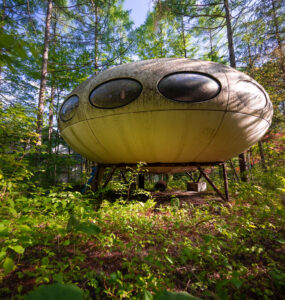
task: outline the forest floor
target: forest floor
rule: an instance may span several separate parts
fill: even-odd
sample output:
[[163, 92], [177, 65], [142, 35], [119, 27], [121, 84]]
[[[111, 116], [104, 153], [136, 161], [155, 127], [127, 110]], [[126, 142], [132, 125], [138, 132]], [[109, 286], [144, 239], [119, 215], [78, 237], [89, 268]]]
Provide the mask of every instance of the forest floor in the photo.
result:
[[28, 198], [22, 197], [17, 198], [4, 208], [1, 215], [0, 231], [1, 253], [3, 262], [2, 273], [0, 268], [0, 299], [23, 299], [27, 293], [40, 285], [52, 283], [72, 283], [81, 288], [86, 299], [152, 299], [152, 294], [165, 289], [176, 291], [185, 291], [202, 299], [284, 299], [285, 289], [285, 272], [284, 208], [279, 198], [272, 199], [271, 195], [264, 195], [257, 189], [245, 200], [240, 197], [232, 200], [230, 206], [225, 206], [219, 198], [210, 193], [202, 193], [175, 191], [148, 193], [146, 201], [127, 201], [121, 198], [116, 201], [109, 202], [97, 194], [84, 196], [73, 192], [56, 192]]
[[208, 200], [207, 199], [210, 195], [211, 201], [221, 201], [221, 199], [213, 193], [209, 192], [196, 192], [192, 191], [174, 190], [176, 191], [152, 192], [151, 193], [152, 197], [154, 198], [158, 206], [163, 204], [167, 205], [171, 204], [171, 200], [175, 197], [179, 199], [181, 203], [188, 203], [194, 205], [203, 205], [207, 204]]

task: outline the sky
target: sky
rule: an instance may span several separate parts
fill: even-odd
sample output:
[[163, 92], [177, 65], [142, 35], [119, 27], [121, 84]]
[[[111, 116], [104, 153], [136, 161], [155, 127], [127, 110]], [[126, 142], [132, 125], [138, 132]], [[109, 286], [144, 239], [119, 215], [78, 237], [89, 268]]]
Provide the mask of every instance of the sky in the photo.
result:
[[144, 23], [148, 10], [149, 12], [153, 5], [153, 4], [152, 0], [125, 0], [123, 5], [125, 9], [130, 10], [132, 10], [131, 11], [130, 15], [132, 20], [134, 21], [135, 27], [137, 27]]

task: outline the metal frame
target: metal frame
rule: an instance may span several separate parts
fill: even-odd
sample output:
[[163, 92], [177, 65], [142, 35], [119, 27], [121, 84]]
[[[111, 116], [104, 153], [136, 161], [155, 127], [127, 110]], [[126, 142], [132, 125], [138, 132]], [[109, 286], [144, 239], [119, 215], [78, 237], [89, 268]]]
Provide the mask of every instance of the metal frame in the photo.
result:
[[[197, 183], [199, 182], [202, 176], [206, 179], [206, 180], [212, 187], [218, 195], [219, 195], [223, 202], [230, 202], [228, 187], [228, 179], [226, 167], [226, 162], [203, 162], [199, 163], [195, 162], [190, 162], [188, 163], [149, 163], [143, 166], [144, 168], [151, 167], [175, 167], [179, 166], [184, 167], [193, 167], [199, 170], [200, 174], [198, 178], [199, 179], [195, 179], [190, 172], [186, 172], [193, 181]], [[107, 167], [111, 167], [112, 169], [105, 182], [103, 187], [106, 187], [109, 182], [112, 178], [112, 177], [117, 168], [120, 170], [122, 177], [125, 183], [127, 182], [123, 170], [126, 170], [127, 167], [136, 167], [138, 164], [130, 164], [123, 163], [119, 164], [99, 164], [95, 175], [91, 185], [93, 191], [99, 190], [98, 189], [104, 173], [104, 171]], [[224, 184], [224, 194], [221, 192], [210, 178], [204, 171], [203, 167], [219, 166], [222, 165]], [[144, 184], [144, 178], [140, 177], [141, 186], [145, 185]]]

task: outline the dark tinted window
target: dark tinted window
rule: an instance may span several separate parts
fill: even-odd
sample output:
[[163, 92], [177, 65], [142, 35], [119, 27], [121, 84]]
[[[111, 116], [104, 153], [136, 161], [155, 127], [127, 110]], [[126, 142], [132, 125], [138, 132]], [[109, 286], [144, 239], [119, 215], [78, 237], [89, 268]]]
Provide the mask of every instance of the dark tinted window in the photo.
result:
[[131, 79], [121, 78], [123, 79], [117, 79], [106, 82], [100, 85], [93, 90], [90, 95], [90, 101], [93, 106], [100, 108], [114, 108], [123, 106], [131, 102], [137, 98], [140, 94], [142, 90], [142, 85], [138, 81]]
[[199, 102], [209, 100], [217, 96], [220, 91], [220, 85], [218, 81], [209, 76], [203, 74], [197, 73], [188, 73], [177, 73], [171, 74], [165, 77], [159, 82], [158, 87], [159, 91], [166, 97], [173, 100], [187, 102]]
[[79, 97], [75, 95], [73, 96], [72, 96], [64, 102], [64, 103], [61, 108], [60, 113], [60, 117], [62, 121], [66, 121], [70, 120], [74, 116], [76, 108], [78, 107], [79, 103]]

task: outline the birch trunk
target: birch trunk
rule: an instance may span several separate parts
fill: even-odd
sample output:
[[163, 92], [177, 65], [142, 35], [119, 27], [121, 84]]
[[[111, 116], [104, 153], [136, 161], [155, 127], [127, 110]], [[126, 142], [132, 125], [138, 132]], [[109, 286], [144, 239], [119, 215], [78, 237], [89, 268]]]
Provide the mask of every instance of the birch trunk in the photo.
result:
[[49, 0], [47, 9], [45, 25], [45, 31], [44, 46], [42, 62], [41, 75], [40, 89], [39, 94], [38, 108], [37, 119], [37, 127], [36, 131], [38, 135], [37, 142], [38, 146], [42, 145], [42, 140], [43, 118], [44, 113], [45, 97], [45, 93], [47, 81], [47, 77], [48, 57], [49, 46], [50, 32], [50, 28], [52, 12], [53, 5], [52, 0]]

